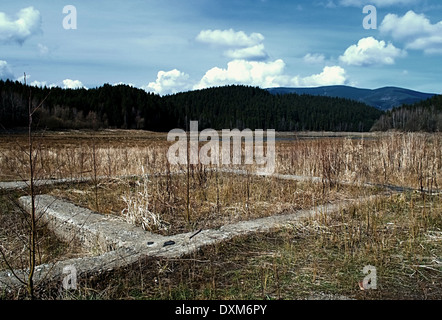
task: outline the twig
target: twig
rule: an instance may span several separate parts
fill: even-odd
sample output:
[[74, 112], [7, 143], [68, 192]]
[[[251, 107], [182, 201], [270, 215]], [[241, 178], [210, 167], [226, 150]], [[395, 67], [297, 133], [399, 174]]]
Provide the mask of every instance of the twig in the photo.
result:
[[424, 265], [413, 265], [413, 267], [415, 267], [427, 269], [442, 273], [442, 270], [440, 270], [430, 267], [432, 266]]
[[197, 235], [201, 232], [202, 232], [203, 229], [198, 230], [196, 233], [195, 233], [188, 238], [191, 239]]

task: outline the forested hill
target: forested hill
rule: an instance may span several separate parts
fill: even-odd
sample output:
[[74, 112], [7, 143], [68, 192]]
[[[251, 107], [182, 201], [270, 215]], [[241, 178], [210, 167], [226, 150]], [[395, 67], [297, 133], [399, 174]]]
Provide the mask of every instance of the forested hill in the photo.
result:
[[178, 107], [177, 112], [180, 127], [184, 127], [187, 113], [193, 120], [199, 120], [200, 126], [218, 129], [226, 128], [274, 129], [278, 131], [298, 131], [302, 130], [319, 131], [368, 131], [376, 120], [381, 116], [382, 112], [374, 108], [358, 102], [346, 99], [293, 94], [281, 95], [272, 95], [266, 90], [254, 87], [234, 86], [226, 86], [182, 93], [164, 97], [164, 101], [171, 105]]
[[176, 123], [169, 113], [172, 108], [166, 108], [161, 98], [157, 95], [125, 85], [114, 86], [106, 84], [101, 87], [92, 89], [82, 89], [40, 88], [26, 86], [18, 82], [0, 81], [0, 125], [9, 128], [13, 127], [28, 126], [28, 100], [30, 91], [32, 98], [32, 104], [35, 108], [43, 101], [42, 107], [36, 111], [33, 123], [40, 128], [57, 129], [112, 128], [137, 129], [148, 129], [154, 131], [166, 131]]
[[27, 117], [29, 92], [31, 92], [33, 106], [36, 106], [48, 96], [34, 116], [34, 124], [40, 128], [57, 129], [108, 128], [143, 129], [155, 131], [168, 131], [175, 128], [185, 128], [190, 120], [199, 120], [199, 130], [207, 128], [219, 129], [232, 128], [269, 129], [280, 131], [308, 130], [313, 131], [369, 131], [373, 124], [384, 113], [376, 109], [359, 102], [346, 99], [293, 94], [281, 95], [272, 95], [266, 90], [254, 87], [240, 86], [230, 86], [198, 90], [161, 97], [143, 90], [124, 85], [112, 86], [107, 84], [101, 87], [87, 90], [83, 89], [39, 88], [26, 86], [18, 82], [0, 81], [0, 125], [7, 128], [26, 126], [28, 122]]
[[382, 115], [378, 121], [376, 121], [372, 129], [374, 131], [385, 131], [393, 129], [403, 131], [422, 131], [431, 132], [442, 131], [442, 95], [436, 95], [429, 99], [410, 105], [404, 105], [398, 108], [396, 108]]

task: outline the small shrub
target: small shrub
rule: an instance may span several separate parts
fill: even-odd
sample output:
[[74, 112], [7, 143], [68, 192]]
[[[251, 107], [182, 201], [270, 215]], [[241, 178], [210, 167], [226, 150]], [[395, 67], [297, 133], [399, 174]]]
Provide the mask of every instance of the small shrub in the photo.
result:
[[138, 180], [135, 185], [135, 191], [131, 190], [121, 197], [126, 204], [126, 208], [122, 210], [122, 214], [128, 223], [135, 225], [142, 226], [143, 229], [149, 231], [161, 230], [165, 229], [164, 223], [159, 215], [152, 212], [149, 208], [150, 198], [148, 184], [149, 182], [148, 175], [144, 174], [144, 167], [143, 170], [143, 177], [142, 181]]

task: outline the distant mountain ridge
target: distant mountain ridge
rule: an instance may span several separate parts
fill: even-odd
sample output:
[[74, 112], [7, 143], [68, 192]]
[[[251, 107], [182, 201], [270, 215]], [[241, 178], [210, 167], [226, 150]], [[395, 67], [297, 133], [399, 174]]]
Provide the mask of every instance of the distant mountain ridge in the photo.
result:
[[430, 98], [436, 95], [431, 93], [424, 93], [412, 90], [396, 87], [385, 87], [377, 89], [364, 89], [341, 85], [342, 86], [327, 86], [312, 88], [286, 88], [288, 87], [270, 88], [266, 89], [272, 94], [288, 94], [292, 93], [301, 94], [305, 94], [319, 96], [344, 98], [358, 101], [377, 108], [381, 110], [390, 110], [404, 104], [413, 104]]

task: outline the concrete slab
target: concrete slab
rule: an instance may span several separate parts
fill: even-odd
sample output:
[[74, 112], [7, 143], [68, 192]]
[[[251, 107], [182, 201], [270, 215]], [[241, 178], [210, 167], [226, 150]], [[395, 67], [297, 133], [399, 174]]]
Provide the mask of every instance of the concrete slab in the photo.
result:
[[[61, 261], [51, 264], [36, 266], [35, 282], [45, 283], [49, 282], [61, 284], [66, 275], [63, 270], [67, 267], [72, 266], [77, 270], [78, 277], [89, 277], [136, 263], [143, 258], [179, 258], [187, 255], [205, 246], [216, 244], [241, 236], [276, 230], [310, 217], [332, 213], [354, 203], [372, 200], [375, 196], [345, 201], [319, 206], [309, 209], [226, 225], [218, 229], [202, 230], [196, 234], [192, 232], [167, 237], [145, 231], [141, 228], [126, 223], [123, 218], [97, 213], [69, 202], [47, 195], [36, 196], [36, 208], [39, 219], [47, 224], [57, 236], [69, 242], [75, 240], [86, 249], [95, 254], [94, 256]], [[2, 271], [0, 275], [0, 291], [18, 287], [23, 285], [13, 276], [11, 271]], [[291, 180], [319, 182], [318, 178], [275, 174], [274, 178]], [[24, 209], [31, 211], [31, 197], [23, 197], [18, 200]], [[25, 182], [0, 184], [0, 189], [20, 187], [26, 186]], [[19, 277], [25, 279], [27, 274], [26, 270], [13, 270]], [[229, 170], [234, 174], [249, 174], [242, 170]], [[61, 180], [40, 182], [43, 184], [54, 183], [65, 183]]]

